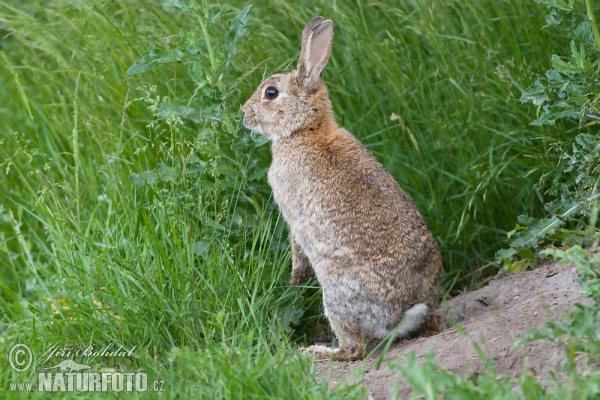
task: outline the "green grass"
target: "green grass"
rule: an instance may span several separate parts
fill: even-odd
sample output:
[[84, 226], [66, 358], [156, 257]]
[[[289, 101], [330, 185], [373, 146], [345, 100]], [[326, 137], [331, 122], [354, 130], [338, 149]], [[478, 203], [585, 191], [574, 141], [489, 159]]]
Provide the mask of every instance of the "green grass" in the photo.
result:
[[[241, 51], [248, 65], [255, 65], [269, 57], [269, 66], [261, 68], [249, 76], [252, 88], [266, 73], [295, 66], [298, 53], [298, 39], [304, 23], [311, 15], [322, 14], [336, 22], [335, 43], [332, 60], [325, 74], [338, 120], [365, 143], [386, 166], [417, 203], [442, 247], [448, 289], [457, 281], [459, 288], [478, 283], [480, 275], [474, 274], [465, 279], [460, 278], [491, 260], [520, 214], [539, 215], [544, 191], [535, 192], [534, 185], [542, 174], [555, 169], [544, 155], [548, 148], [548, 143], [537, 139], [546, 133], [546, 140], [559, 133], [529, 127], [535, 109], [523, 106], [519, 100], [522, 90], [533, 82], [534, 72], [543, 73], [547, 68], [549, 56], [560, 43], [541, 30], [546, 21], [540, 7], [532, 2], [512, 1], [499, 2], [409, 1], [388, 5], [383, 3], [319, 2], [314, 8], [298, 7], [279, 1], [267, 7], [253, 9], [247, 44], [252, 51]], [[266, 24], [278, 25], [272, 21], [290, 21], [281, 24], [281, 33], [273, 35]], [[256, 16], [269, 15], [269, 22]]]
[[[564, 45], [543, 31], [544, 16], [537, 3], [513, 0], [499, 2], [459, 1], [399, 1], [394, 4], [361, 1], [261, 2], [249, 10], [247, 32], [232, 20], [248, 4], [234, 1], [223, 6], [200, 4], [194, 12], [183, 1], [17, 0], [0, 2], [0, 162], [0, 347], [0, 390], [7, 390], [10, 381], [28, 381], [34, 376], [11, 371], [5, 357], [14, 342], [29, 343], [38, 355], [54, 343], [67, 347], [137, 346], [134, 358], [86, 360], [95, 367], [147, 372], [152, 379], [164, 380], [167, 396], [323, 398], [364, 397], [363, 388], [316, 382], [309, 358], [295, 351], [319, 316], [320, 298], [318, 288], [288, 286], [290, 257], [286, 229], [270, 196], [265, 174], [269, 163], [269, 146], [241, 127], [239, 110], [259, 82], [272, 72], [295, 67], [302, 27], [312, 16], [323, 15], [336, 22], [334, 53], [325, 75], [338, 121], [359, 137], [387, 167], [416, 202], [442, 247], [446, 271], [444, 291], [473, 287], [482, 278], [478, 268], [490, 262], [520, 214], [540, 215], [545, 191], [534, 184], [555, 167], [545, 152], [558, 130], [528, 126], [535, 111], [519, 103], [520, 94], [547, 65], [554, 47]], [[148, 64], [139, 75], [128, 69], [145, 56]]]

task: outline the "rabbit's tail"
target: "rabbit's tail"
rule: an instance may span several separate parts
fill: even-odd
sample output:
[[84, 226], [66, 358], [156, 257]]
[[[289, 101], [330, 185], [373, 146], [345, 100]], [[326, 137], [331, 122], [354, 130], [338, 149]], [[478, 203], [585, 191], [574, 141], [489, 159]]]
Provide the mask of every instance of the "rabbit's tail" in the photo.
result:
[[[405, 337], [416, 330], [426, 321], [430, 314], [430, 308], [424, 303], [418, 303], [409, 308], [405, 313], [395, 336], [396, 340]], [[374, 336], [375, 339], [384, 339], [391, 331], [385, 329], [381, 329], [376, 332]]]

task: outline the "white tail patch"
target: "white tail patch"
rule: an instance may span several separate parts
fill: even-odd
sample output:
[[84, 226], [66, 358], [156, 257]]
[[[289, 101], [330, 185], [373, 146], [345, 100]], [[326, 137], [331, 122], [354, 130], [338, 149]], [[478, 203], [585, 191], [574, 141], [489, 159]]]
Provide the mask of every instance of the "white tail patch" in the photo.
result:
[[[418, 303], [407, 310], [404, 315], [397, 333], [395, 337], [396, 339], [402, 338], [419, 328], [422, 323], [429, 317], [429, 308], [423, 303]], [[373, 333], [373, 338], [379, 340], [383, 339], [392, 332], [384, 328], [380, 328]]]
[[409, 334], [419, 328], [422, 323], [428, 318], [429, 314], [429, 309], [426, 304], [422, 303], [418, 303], [407, 310], [405, 313], [399, 329], [396, 335], [396, 338], [401, 338]]

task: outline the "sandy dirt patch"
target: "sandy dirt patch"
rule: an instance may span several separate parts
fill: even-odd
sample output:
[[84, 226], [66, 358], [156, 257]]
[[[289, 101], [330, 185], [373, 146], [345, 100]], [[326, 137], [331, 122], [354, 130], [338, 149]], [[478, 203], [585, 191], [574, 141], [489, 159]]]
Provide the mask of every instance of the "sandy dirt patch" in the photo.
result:
[[[389, 368], [390, 363], [405, 364], [404, 355], [414, 350], [418, 362], [423, 363], [426, 349], [432, 345], [436, 363], [447, 370], [458, 373], [465, 377], [483, 371], [484, 367], [477, 355], [473, 342], [479, 344], [487, 357], [493, 357], [496, 361], [497, 374], [520, 374], [524, 367], [531, 368], [542, 381], [550, 379], [548, 372], [557, 370], [561, 352], [554, 343], [544, 340], [528, 344], [524, 348], [511, 351], [510, 346], [524, 332], [538, 328], [543, 328], [546, 321], [559, 319], [575, 308], [575, 303], [584, 301], [578, 288], [576, 268], [569, 264], [563, 265], [556, 262], [547, 262], [532, 270], [497, 278], [481, 289], [460, 295], [441, 305], [437, 312], [441, 318], [441, 329], [437, 335], [412, 339], [394, 343], [387, 353], [385, 362], [377, 369], [376, 365], [380, 354], [376, 354], [361, 362], [332, 362], [328, 360], [317, 360], [317, 376], [334, 384], [353, 378], [352, 371], [363, 367], [365, 371], [360, 382], [368, 388], [375, 399], [389, 399], [395, 384], [401, 397], [412, 395], [412, 389], [398, 372]], [[452, 325], [452, 320], [466, 331], [462, 333]]]

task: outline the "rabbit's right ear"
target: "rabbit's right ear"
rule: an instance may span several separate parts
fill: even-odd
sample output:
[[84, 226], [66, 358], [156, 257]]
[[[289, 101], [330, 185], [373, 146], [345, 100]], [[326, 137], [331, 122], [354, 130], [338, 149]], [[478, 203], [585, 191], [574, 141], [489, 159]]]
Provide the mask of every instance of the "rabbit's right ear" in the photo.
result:
[[330, 57], [333, 41], [333, 22], [330, 20], [326, 20], [322, 17], [318, 17], [311, 20], [304, 29], [302, 37], [302, 48], [297, 68], [300, 78], [303, 82], [303, 86], [309, 91], [313, 90], [321, 77], [323, 71]]

